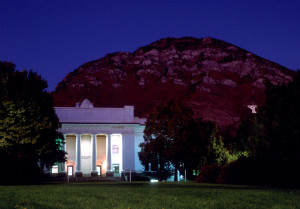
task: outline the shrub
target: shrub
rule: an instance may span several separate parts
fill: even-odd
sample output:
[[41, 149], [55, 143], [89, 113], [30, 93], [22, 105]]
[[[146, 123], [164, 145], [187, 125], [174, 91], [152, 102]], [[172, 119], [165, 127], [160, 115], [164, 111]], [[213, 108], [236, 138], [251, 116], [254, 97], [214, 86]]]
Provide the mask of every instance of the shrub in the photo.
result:
[[215, 164], [211, 165], [207, 165], [201, 168], [200, 172], [196, 180], [199, 183], [216, 183], [217, 181], [217, 179], [220, 173], [223, 169], [223, 166], [217, 165], [218, 164]]
[[250, 157], [248, 158], [241, 158], [236, 161], [229, 164], [222, 169], [217, 179], [217, 183], [238, 184], [256, 185], [267, 186], [300, 186], [299, 178], [299, 172], [296, 166], [293, 162], [277, 161], [273, 159], [260, 158], [256, 157]]
[[252, 169], [251, 163], [248, 159], [242, 158], [225, 166], [222, 172], [220, 172], [217, 181], [219, 183], [239, 184], [248, 184], [252, 177], [254, 176], [250, 174]]
[[43, 176], [42, 170], [40, 168], [30, 157], [17, 158], [13, 158], [9, 155], [0, 151], [0, 163], [3, 168], [6, 168], [0, 171], [0, 184], [25, 184], [38, 183], [42, 180]]

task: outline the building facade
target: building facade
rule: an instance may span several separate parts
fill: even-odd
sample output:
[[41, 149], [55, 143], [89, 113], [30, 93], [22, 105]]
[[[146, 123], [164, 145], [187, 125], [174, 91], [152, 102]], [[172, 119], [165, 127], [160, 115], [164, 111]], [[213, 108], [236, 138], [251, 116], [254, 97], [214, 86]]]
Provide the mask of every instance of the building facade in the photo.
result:
[[108, 175], [120, 176], [122, 171], [141, 171], [143, 167], [140, 162], [138, 156], [138, 152], [140, 151], [139, 144], [143, 142], [143, 134], [146, 119], [134, 117], [134, 106], [125, 106], [122, 108], [102, 108], [94, 107], [92, 103], [86, 98], [81, 104], [77, 103], [75, 107], [54, 107], [60, 122], [62, 125], [60, 130], [63, 134], [66, 142], [62, 147], [67, 153], [67, 162], [61, 165], [60, 170], [67, 173], [70, 176], [91, 176], [99, 175], [103, 177]]

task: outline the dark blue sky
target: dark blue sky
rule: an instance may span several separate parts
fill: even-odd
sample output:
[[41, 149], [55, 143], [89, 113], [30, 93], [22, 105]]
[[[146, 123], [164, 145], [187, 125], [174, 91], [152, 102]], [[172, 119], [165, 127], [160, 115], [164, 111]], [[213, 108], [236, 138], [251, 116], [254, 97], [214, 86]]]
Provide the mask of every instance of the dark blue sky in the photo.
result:
[[84, 63], [104, 56], [108, 53], [119, 51], [131, 52], [140, 47], [151, 43], [161, 38], [191, 36], [199, 38], [206, 37], [212, 37], [223, 40], [236, 45], [262, 57], [278, 63], [293, 70], [300, 69], [300, 0], [208, 0], [204, 1], [198, 0], [78, 0], [0, 0], [0, 61], [11, 61], [16, 64], [18, 70], [31, 69], [37, 72], [48, 81], [50, 91], [54, 90], [57, 83], [62, 80], [64, 76]]

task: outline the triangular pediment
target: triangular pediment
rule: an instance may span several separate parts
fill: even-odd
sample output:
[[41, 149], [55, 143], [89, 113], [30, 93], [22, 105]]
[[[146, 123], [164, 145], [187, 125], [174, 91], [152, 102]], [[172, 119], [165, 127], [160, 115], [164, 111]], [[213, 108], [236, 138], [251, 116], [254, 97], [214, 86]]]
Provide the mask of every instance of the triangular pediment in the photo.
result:
[[80, 108], [94, 108], [93, 103], [86, 98], [87, 99], [84, 99], [80, 105]]

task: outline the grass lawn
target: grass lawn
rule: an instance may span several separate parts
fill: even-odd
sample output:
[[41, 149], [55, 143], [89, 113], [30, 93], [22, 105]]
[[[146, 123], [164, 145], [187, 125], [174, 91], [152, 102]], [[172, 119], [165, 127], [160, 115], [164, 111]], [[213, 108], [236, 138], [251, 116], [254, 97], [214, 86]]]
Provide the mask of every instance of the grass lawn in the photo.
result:
[[95, 183], [66, 183], [42, 185], [18, 186], [0, 186], [0, 208], [27, 208], [25, 209], [38, 208], [44, 209], [51, 208], [89, 208], [93, 209], [100, 208], [126, 208], [135, 208], [139, 209], [143, 208], [148, 209], [152, 208], [159, 209], [178, 208], [182, 209], [201, 208], [222, 208], [231, 209], [238, 208], [242, 209], [251, 208], [256, 208], [260, 209], [265, 208], [300, 208], [300, 190], [294, 189], [282, 189], [240, 186], [205, 184], [201, 184], [189, 182], [161, 182], [157, 183], [143, 182], [97, 182]]

